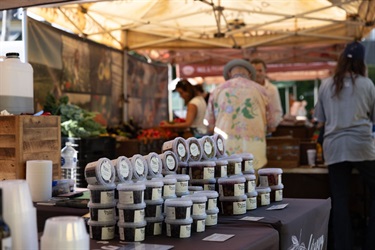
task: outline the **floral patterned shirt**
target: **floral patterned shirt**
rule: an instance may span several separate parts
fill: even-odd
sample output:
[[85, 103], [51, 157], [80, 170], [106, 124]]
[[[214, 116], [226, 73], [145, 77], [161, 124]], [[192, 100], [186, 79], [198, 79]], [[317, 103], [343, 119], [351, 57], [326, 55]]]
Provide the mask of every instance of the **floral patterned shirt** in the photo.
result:
[[266, 137], [267, 129], [275, 128], [277, 125], [277, 119], [267, 114], [271, 114], [274, 108], [268, 100], [266, 89], [262, 86], [252, 81], [242, 77], [237, 77], [229, 80], [217, 87], [210, 95], [205, 118], [208, 122], [210, 127], [215, 126], [215, 133], [221, 133], [225, 139], [225, 146], [227, 155], [242, 153], [252, 153], [254, 156], [254, 168], [258, 169], [267, 164], [266, 153]]

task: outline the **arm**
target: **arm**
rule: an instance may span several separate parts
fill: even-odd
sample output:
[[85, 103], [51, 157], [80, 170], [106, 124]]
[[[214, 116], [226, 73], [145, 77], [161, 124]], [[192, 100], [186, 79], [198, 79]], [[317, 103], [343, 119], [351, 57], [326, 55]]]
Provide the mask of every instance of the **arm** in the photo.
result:
[[160, 127], [169, 128], [189, 128], [192, 124], [197, 114], [197, 106], [193, 104], [189, 103], [187, 107], [187, 114], [185, 122], [172, 124], [164, 124]]

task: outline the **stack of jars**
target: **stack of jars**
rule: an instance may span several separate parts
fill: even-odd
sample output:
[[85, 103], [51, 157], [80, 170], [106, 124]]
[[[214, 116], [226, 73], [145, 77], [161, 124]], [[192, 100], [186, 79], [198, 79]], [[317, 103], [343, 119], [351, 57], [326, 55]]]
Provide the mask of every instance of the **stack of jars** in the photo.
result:
[[166, 235], [170, 237], [177, 238], [189, 238], [191, 235], [191, 227], [193, 220], [191, 216], [191, 212], [193, 203], [191, 199], [185, 198], [174, 198], [170, 199], [166, 199], [164, 206], [165, 206], [165, 212], [166, 216], [165, 220], [166, 228]]
[[145, 219], [147, 223], [146, 228], [146, 235], [160, 235], [162, 232], [162, 224], [164, 220], [164, 215], [163, 217], [162, 211], [164, 200], [162, 196], [162, 192], [164, 184], [162, 178], [153, 178], [153, 179], [145, 181], [146, 191], [145, 189], [144, 197], [146, 205], [145, 214]]
[[217, 206], [217, 199], [219, 195], [217, 191], [207, 190], [203, 190], [205, 191], [195, 191], [193, 195], [201, 196], [205, 196], [207, 197], [206, 208], [206, 214], [207, 214], [205, 222], [205, 226], [213, 226], [217, 225], [218, 219], [219, 208]]
[[255, 188], [258, 193], [258, 206], [263, 206], [268, 205], [272, 202], [277, 201], [282, 201], [283, 197], [283, 189], [284, 187], [282, 183], [282, 169], [278, 168], [264, 168], [258, 170], [258, 175], [259, 183], [258, 187]]
[[243, 175], [233, 175], [229, 177], [223, 177], [218, 179], [219, 189], [219, 200], [221, 205], [220, 208], [221, 214], [226, 215], [236, 215], [245, 214], [247, 209], [246, 205], [247, 197], [245, 194], [245, 184], [246, 180]]
[[183, 198], [187, 198], [192, 200], [193, 204], [192, 209], [192, 214], [191, 216], [193, 220], [192, 227], [192, 232], [204, 232], [205, 230], [205, 222], [207, 217], [206, 210], [207, 196], [203, 195], [196, 194], [194, 195], [195, 194], [191, 195], [183, 196]]
[[98, 161], [92, 162], [86, 165], [85, 170], [85, 177], [88, 184], [88, 188], [90, 191], [90, 201], [88, 204], [90, 215], [90, 219], [88, 222], [90, 234], [90, 237], [97, 240], [109, 240], [114, 238], [116, 221], [115, 212], [116, 203], [115, 198], [115, 191], [116, 187], [115, 182], [115, 176], [116, 174], [115, 169], [111, 161], [106, 158], [100, 158]]

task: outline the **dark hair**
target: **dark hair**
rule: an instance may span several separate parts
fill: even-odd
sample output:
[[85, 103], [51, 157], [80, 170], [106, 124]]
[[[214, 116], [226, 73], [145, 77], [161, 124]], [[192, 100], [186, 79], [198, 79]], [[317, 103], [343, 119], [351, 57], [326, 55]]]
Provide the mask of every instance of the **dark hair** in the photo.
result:
[[266, 68], [267, 70], [267, 66], [266, 64], [262, 59], [258, 58], [255, 58], [251, 60], [250, 63], [253, 64], [262, 64], [265, 70]]
[[340, 57], [339, 57], [333, 78], [333, 87], [335, 88], [334, 93], [337, 97], [343, 88], [344, 83], [344, 79], [347, 73], [351, 73], [350, 74], [352, 81], [353, 86], [355, 83], [355, 75], [358, 75], [365, 76], [366, 70], [366, 66], [364, 60], [360, 59], [354, 59], [347, 57], [346, 57], [344, 53], [341, 53]]
[[186, 92], [188, 92], [190, 97], [189, 100], [191, 100], [196, 94], [196, 90], [194, 86], [187, 80], [185, 79], [181, 79], [177, 84], [175, 90], [180, 89], [181, 89]]

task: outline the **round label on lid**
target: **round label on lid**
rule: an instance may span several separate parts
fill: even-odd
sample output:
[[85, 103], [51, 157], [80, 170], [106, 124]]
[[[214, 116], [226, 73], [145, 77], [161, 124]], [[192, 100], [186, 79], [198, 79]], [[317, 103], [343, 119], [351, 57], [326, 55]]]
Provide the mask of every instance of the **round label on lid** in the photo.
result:
[[172, 155], [168, 155], [167, 157], [166, 155], [166, 165], [169, 170], [174, 170], [176, 167], [176, 163], [175, 159]]
[[140, 175], [140, 176], [144, 174], [145, 168], [145, 167], [142, 160], [140, 159], [136, 159], [135, 164], [135, 169], [138, 175]]
[[130, 170], [129, 171], [130, 167], [125, 160], [121, 160], [123, 161], [120, 161], [119, 166], [119, 168], [118, 168], [120, 172], [121, 175], [125, 178], [127, 178], [129, 176]]
[[107, 161], [103, 161], [100, 167], [100, 175], [102, 176], [103, 180], [107, 182], [111, 181], [112, 173], [112, 169], [111, 164]]
[[218, 150], [222, 152], [224, 149], [224, 144], [222, 139], [220, 138], [218, 138], [217, 141], [217, 146]]
[[150, 161], [150, 167], [153, 172], [154, 174], [155, 172], [155, 174], [159, 172], [159, 159], [156, 157], [152, 157]]
[[183, 143], [178, 143], [177, 148], [178, 153], [180, 157], [185, 157], [186, 155], [186, 149]]
[[190, 151], [191, 155], [195, 157], [199, 155], [200, 153], [198, 145], [195, 143], [191, 143], [190, 146]]
[[205, 141], [204, 144], [204, 151], [205, 151], [207, 155], [210, 155], [211, 154], [213, 149], [212, 145], [209, 141]]

